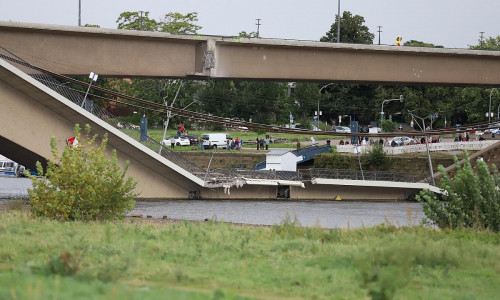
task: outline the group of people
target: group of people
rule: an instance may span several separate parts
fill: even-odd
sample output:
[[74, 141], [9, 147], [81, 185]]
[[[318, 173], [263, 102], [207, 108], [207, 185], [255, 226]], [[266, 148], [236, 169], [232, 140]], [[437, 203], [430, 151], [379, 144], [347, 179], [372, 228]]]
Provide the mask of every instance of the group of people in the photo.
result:
[[257, 136], [256, 140], [257, 150], [267, 150], [269, 149], [270, 139], [268, 135], [267, 134], [265, 139], [263, 138], [259, 139]]
[[228, 151], [231, 150], [239, 150], [242, 148], [243, 144], [243, 139], [241, 139], [238, 137], [237, 136], [235, 140], [231, 139], [226, 140], [226, 148]]

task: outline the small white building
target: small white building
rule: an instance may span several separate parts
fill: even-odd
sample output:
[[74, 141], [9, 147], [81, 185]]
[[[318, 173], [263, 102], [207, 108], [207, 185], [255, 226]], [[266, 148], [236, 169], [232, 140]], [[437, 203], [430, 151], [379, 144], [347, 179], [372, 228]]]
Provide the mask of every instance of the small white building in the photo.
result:
[[290, 151], [282, 150], [274, 150], [266, 153], [266, 170], [285, 171], [291, 171], [295, 172], [297, 169], [297, 162], [301, 161], [303, 157], [298, 157]]

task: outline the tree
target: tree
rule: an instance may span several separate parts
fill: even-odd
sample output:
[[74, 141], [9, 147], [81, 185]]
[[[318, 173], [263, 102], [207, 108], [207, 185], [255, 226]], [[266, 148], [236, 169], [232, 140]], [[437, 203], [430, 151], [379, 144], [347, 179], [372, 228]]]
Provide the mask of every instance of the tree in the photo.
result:
[[241, 31], [238, 35], [239, 37], [248, 38], [255, 38], [257, 37], [257, 33], [255, 32], [251, 32], [247, 33], [246, 31]]
[[174, 34], [196, 34], [198, 30], [202, 29], [202, 26], [196, 25], [192, 23], [198, 21], [197, 12], [191, 12], [184, 15], [180, 13], [176, 12], [171, 12], [166, 14], [161, 22], [159, 22], [159, 31], [166, 32]]
[[203, 27], [192, 23], [198, 21], [197, 12], [192, 12], [185, 14], [186, 15], [176, 12], [166, 13], [162, 20], [157, 21], [149, 18], [149, 12], [144, 12], [144, 16], [139, 12], [132, 12], [128, 11], [120, 14], [120, 15], [116, 22], [118, 25], [118, 29], [150, 31], [155, 31], [166, 32], [174, 34], [194, 34]]
[[124, 217], [125, 213], [131, 210], [134, 206], [134, 199], [137, 195], [133, 192], [137, 183], [130, 177], [124, 178], [129, 164], [128, 160], [123, 170], [118, 166], [116, 150], [112, 151], [111, 159], [106, 153], [107, 143], [107, 134], [103, 137], [100, 145], [94, 145], [98, 135], [90, 136], [90, 125], [85, 126], [85, 138], [81, 134], [81, 130], [78, 124], [73, 129], [79, 145], [66, 146], [61, 154], [58, 153], [55, 137], [51, 137], [51, 149], [54, 160], [49, 162], [45, 173], [41, 164], [37, 161], [37, 171], [41, 177], [36, 177], [25, 172], [33, 182], [33, 189], [28, 190], [30, 201], [30, 209], [33, 215], [46, 217], [59, 220], [107, 220]]
[[463, 228], [486, 229], [496, 232], [500, 232], [500, 191], [498, 187], [500, 179], [496, 166], [492, 165], [493, 175], [484, 161], [477, 161], [477, 173], [475, 173], [470, 163], [468, 154], [465, 150], [465, 163], [461, 167], [458, 160], [455, 156], [454, 158], [457, 171], [452, 181], [442, 165], [438, 167], [443, 177], [437, 185], [446, 192], [441, 195], [441, 199], [435, 194], [428, 190], [424, 190], [415, 198], [423, 205], [423, 209], [427, 219], [426, 223], [440, 227], [438, 228], [458, 229]]
[[[344, 43], [365, 44], [373, 44], [374, 34], [370, 32], [368, 27], [362, 24], [365, 22], [365, 18], [359, 15], [352, 16], [351, 12], [345, 10], [341, 18], [340, 27], [340, 42]], [[336, 14], [335, 22], [331, 26], [330, 30], [319, 41], [326, 42], [337, 42], [338, 37], [337, 34], [338, 19]]]
[[119, 17], [115, 22], [118, 23], [118, 29], [130, 30], [149, 31], [158, 31], [158, 27], [159, 25], [157, 21], [149, 18], [149, 12], [144, 12], [144, 15], [140, 14], [140, 12], [132, 12], [128, 11], [126, 12], [122, 12]]
[[420, 47], [437, 48], [443, 48], [443, 46], [439, 45], [435, 45], [431, 43], [427, 43], [419, 41], [413, 40], [409, 40], [411, 41], [407, 41], [402, 45], [412, 47]]
[[481, 40], [478, 40], [478, 45], [469, 45], [469, 48], [475, 50], [487, 50], [500, 51], [500, 35], [495, 38], [494, 37], [490, 37], [486, 38], [481, 44]]

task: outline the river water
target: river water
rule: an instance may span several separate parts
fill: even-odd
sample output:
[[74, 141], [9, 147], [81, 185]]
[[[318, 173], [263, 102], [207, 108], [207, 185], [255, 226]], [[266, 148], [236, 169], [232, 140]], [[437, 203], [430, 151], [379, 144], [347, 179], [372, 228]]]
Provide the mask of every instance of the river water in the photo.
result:
[[[303, 227], [320, 226], [324, 228], [353, 228], [374, 226], [383, 223], [389, 223], [396, 226], [405, 226], [418, 225], [424, 216], [421, 204], [414, 202], [378, 202], [326, 201], [216, 201], [191, 200], [172, 200], [168, 201], [138, 201], [134, 210], [129, 213], [133, 215], [151, 216], [156, 219], [165, 216], [170, 219], [191, 220], [201, 220], [210, 219], [227, 222], [262, 225], [272, 225], [279, 224], [288, 218], [292, 220], [297, 220]], [[14, 178], [0, 177], [0, 205], [9, 202], [1, 199], [27, 198], [27, 189], [31, 187], [31, 179], [23, 178]]]

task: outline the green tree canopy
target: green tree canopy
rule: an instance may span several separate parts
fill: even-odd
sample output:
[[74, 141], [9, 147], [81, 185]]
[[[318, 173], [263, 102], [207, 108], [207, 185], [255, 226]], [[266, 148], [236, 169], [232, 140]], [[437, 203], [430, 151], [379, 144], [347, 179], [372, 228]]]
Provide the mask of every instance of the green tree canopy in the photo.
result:
[[[344, 43], [365, 44], [373, 44], [374, 34], [370, 32], [367, 26], [363, 25], [365, 21], [364, 17], [357, 15], [353, 15], [348, 11], [344, 11], [341, 18], [340, 27], [340, 42]], [[330, 30], [319, 41], [326, 42], [337, 42], [337, 29], [338, 19], [336, 14], [335, 21], [331, 26]]]
[[435, 45], [431, 43], [426, 43], [421, 41], [411, 40], [410, 41], [406, 41], [403, 45], [405, 46], [416, 47], [420, 47], [437, 48], [443, 48], [443, 46], [439, 45]]
[[481, 47], [481, 40], [478, 40], [478, 45], [469, 45], [470, 49], [477, 50], [487, 50], [500, 51], [500, 35], [495, 38], [496, 37], [489, 37], [484, 40]]
[[184, 15], [180, 13], [176, 12], [171, 12], [166, 14], [161, 22], [159, 22], [159, 31], [172, 33], [173, 34], [196, 34], [198, 30], [202, 29], [202, 26], [196, 25], [195, 26], [194, 22], [198, 21], [198, 12], [190, 12]]
[[118, 25], [118, 29], [132, 30], [153, 31], [166, 32], [174, 34], [194, 34], [203, 27], [200, 26], [193, 23], [198, 21], [197, 12], [192, 12], [185, 14], [186, 15], [176, 12], [170, 12], [165, 15], [162, 20], [157, 21], [149, 18], [149, 12], [144, 12], [141, 16], [141, 12], [132, 12], [128, 11], [120, 14], [120, 15], [116, 22]]

